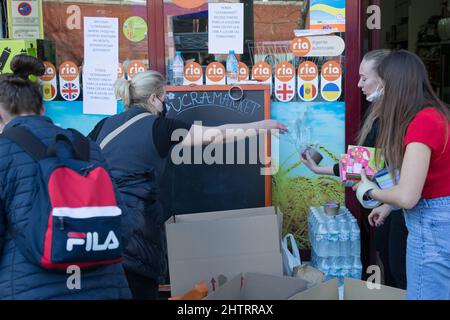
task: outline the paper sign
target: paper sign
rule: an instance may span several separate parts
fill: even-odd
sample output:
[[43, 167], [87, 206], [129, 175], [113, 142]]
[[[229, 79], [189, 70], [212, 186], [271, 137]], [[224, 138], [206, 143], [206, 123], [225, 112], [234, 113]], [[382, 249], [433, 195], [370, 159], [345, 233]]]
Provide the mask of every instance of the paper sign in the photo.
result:
[[80, 92], [79, 77], [79, 72], [78, 68], [76, 64], [70, 61], [64, 61], [59, 67], [60, 91], [61, 96], [64, 100], [68, 101], [72, 101], [76, 100], [79, 96]]
[[305, 61], [299, 65], [297, 75], [298, 73], [298, 94], [301, 100], [307, 102], [313, 101], [317, 98], [319, 90], [319, 75], [318, 68], [316, 64], [310, 61]]
[[334, 28], [339, 30], [341, 32], [345, 32], [346, 0], [310, 0], [310, 29], [330, 29]]
[[202, 68], [198, 63], [194, 62], [189, 62], [185, 65], [183, 75], [184, 76], [184, 80], [183, 84], [186, 85], [194, 84], [201, 85], [203, 84], [203, 72]]
[[248, 66], [244, 63], [243, 62], [239, 62], [239, 69], [238, 80], [239, 82], [244, 81], [250, 80], [249, 79], [249, 70]]
[[321, 94], [324, 99], [329, 102], [333, 101], [337, 101], [340, 97], [342, 93], [342, 70], [340, 65], [338, 62], [330, 60], [325, 63], [322, 67], [321, 76]]
[[345, 42], [341, 37], [337, 36], [311, 36], [307, 37], [296, 37], [292, 42], [291, 48], [294, 55], [301, 57], [333, 57], [341, 55], [345, 49]]
[[243, 49], [244, 29], [243, 22], [244, 18], [243, 13], [243, 3], [208, 3], [208, 52], [211, 54], [228, 54], [230, 50], [234, 50], [238, 54], [243, 54]]
[[206, 71], [206, 85], [210, 85], [225, 84], [225, 80], [226, 72], [225, 68], [222, 63], [216, 62], [212, 62], [207, 66]]
[[83, 112], [89, 114], [101, 114], [112, 115], [117, 113], [117, 101], [114, 94], [114, 84], [117, 78], [119, 32], [118, 25], [118, 18], [92, 17], [84, 17], [84, 56], [83, 79]]
[[44, 75], [40, 77], [41, 83], [43, 90], [43, 100], [45, 101], [49, 101], [53, 100], [56, 96], [57, 92], [56, 69], [54, 65], [51, 63], [46, 61], [44, 62], [45, 68], [45, 73]]
[[277, 65], [275, 72], [275, 97], [281, 102], [289, 102], [294, 98], [295, 94], [295, 68], [291, 63], [287, 62], [282, 62]]
[[9, 39], [27, 39], [31, 38], [40, 39], [44, 39], [42, 11], [42, 0], [8, 0], [8, 21]]

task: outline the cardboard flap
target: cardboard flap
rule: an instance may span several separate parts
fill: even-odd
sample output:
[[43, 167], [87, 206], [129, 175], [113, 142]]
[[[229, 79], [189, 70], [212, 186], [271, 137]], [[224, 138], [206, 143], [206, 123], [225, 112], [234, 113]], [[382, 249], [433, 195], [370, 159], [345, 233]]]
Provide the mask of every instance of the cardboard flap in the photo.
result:
[[241, 218], [245, 216], [252, 216], [271, 215], [276, 214], [275, 207], [263, 207], [261, 208], [257, 208], [243, 209], [224, 211], [219, 211], [199, 213], [176, 215], [167, 221], [166, 224], [189, 223], [193, 222], [193, 223], [205, 221], [214, 221], [226, 219], [230, 219]]
[[280, 224], [281, 220], [280, 216], [275, 214], [274, 208], [258, 208], [256, 209], [236, 210], [227, 212], [205, 213], [175, 217], [175, 224], [173, 217], [166, 222], [166, 231], [168, 252], [171, 261], [200, 258], [232, 256], [250, 254], [277, 253], [281, 252]]
[[199, 281], [205, 281], [211, 293], [213, 280], [218, 285], [220, 274], [226, 277], [230, 280], [239, 274], [248, 272], [269, 274], [282, 275], [282, 264], [281, 253], [275, 254], [251, 255], [229, 257], [198, 259], [194, 259], [179, 261], [174, 261], [169, 264], [169, 269], [173, 295], [181, 295], [188, 290]]
[[214, 292], [205, 298], [205, 300], [285, 300], [294, 294], [306, 289], [307, 284], [304, 280], [288, 277], [270, 275], [254, 273], [245, 273], [237, 276], [219, 288]]
[[289, 300], [339, 300], [338, 283], [338, 279], [334, 279], [329, 281], [325, 282], [318, 286], [299, 293], [291, 297]]
[[379, 289], [369, 289], [366, 282], [350, 278], [346, 278], [344, 284], [344, 300], [406, 300], [406, 291], [398, 289], [381, 285]]

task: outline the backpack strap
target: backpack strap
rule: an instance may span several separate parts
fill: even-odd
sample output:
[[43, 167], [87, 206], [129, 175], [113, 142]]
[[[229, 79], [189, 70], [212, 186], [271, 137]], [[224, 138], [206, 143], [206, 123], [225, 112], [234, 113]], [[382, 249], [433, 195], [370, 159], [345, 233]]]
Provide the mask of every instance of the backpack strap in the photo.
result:
[[74, 137], [73, 146], [76, 153], [77, 153], [81, 160], [85, 161], [89, 161], [90, 157], [90, 143], [88, 138], [87, 138], [78, 131], [70, 127], [69, 131], [71, 131]]
[[69, 129], [72, 133], [74, 138], [73, 141], [63, 134], [59, 134], [55, 136], [54, 141], [47, 149], [47, 157], [56, 157], [57, 153], [56, 146], [59, 141], [63, 141], [67, 143], [73, 150], [75, 159], [85, 161], [89, 161], [90, 155], [90, 149], [89, 140], [80, 133], [74, 129]]
[[0, 136], [2, 138], [6, 138], [12, 141], [22, 148], [26, 153], [36, 161], [39, 161], [47, 157], [47, 146], [38, 138], [32, 133], [28, 130], [22, 127], [13, 127], [4, 131]]
[[65, 141], [70, 145], [71, 145], [75, 154], [76, 158], [84, 161], [88, 161], [90, 156], [90, 151], [89, 140], [80, 133], [74, 129], [68, 129], [74, 134], [74, 140], [73, 142], [66, 136], [62, 134], [58, 134], [55, 138], [55, 143], [48, 147], [43, 142], [27, 129], [22, 127], [13, 127], [6, 130], [0, 135], [0, 138], [6, 138], [14, 142], [20, 147], [31, 157], [36, 161], [42, 160], [50, 156], [55, 156], [56, 154], [55, 146], [57, 141]]
[[153, 115], [147, 112], [144, 112], [137, 115], [130, 119], [120, 126], [107, 135], [99, 144], [101, 149], [103, 149], [114, 139], [121, 133], [133, 124], [138, 121], [144, 118]]

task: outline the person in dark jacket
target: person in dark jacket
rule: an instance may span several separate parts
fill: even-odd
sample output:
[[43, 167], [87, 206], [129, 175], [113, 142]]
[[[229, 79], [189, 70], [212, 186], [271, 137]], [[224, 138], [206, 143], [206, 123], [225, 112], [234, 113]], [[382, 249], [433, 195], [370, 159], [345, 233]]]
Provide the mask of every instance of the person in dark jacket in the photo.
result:
[[[384, 282], [386, 285], [402, 289], [406, 289], [406, 243], [408, 234], [404, 219], [402, 212], [397, 210], [386, 219], [383, 225], [377, 227], [375, 233], [375, 246], [380, 256], [384, 272]], [[358, 145], [369, 147], [375, 147], [379, 129], [379, 122], [375, 103], [383, 94], [382, 82], [376, 70], [383, 60], [391, 52], [388, 50], [374, 50], [365, 55], [360, 67], [360, 80], [358, 86], [362, 91], [368, 101], [372, 104], [369, 110], [369, 114], [365, 120], [358, 139]], [[307, 153], [306, 159], [302, 158], [302, 162], [312, 171], [317, 174], [332, 175], [339, 176], [339, 163], [332, 166], [318, 166]], [[373, 210], [372, 213], [384, 213], [391, 212], [392, 208], [387, 204]], [[368, 217], [371, 212], [361, 206], [361, 211]], [[365, 218], [366, 227], [370, 223]]]
[[[116, 96], [121, 98], [126, 110], [120, 114], [105, 119], [96, 126], [89, 136], [99, 143], [121, 193], [130, 214], [123, 220], [125, 232], [125, 270], [134, 299], [157, 299], [159, 282], [166, 269], [166, 256], [165, 239], [163, 229], [164, 223], [169, 217], [165, 216], [160, 200], [159, 180], [162, 176], [171, 147], [179, 143], [186, 146], [199, 145], [213, 141], [218, 142], [219, 134], [224, 142], [230, 133], [228, 129], [270, 129], [288, 130], [285, 126], [275, 120], [268, 120], [247, 124], [227, 125], [211, 128], [194, 125], [165, 117], [165, 92], [163, 75], [155, 71], [146, 71], [136, 75], [130, 80], [118, 79], [115, 85]], [[210, 140], [206, 141], [203, 132], [208, 129], [215, 129], [215, 134], [209, 136]], [[180, 138], [171, 140], [174, 133]], [[119, 133], [121, 129], [128, 125], [130, 126]]]
[[[72, 274], [50, 272], [27, 260], [20, 250], [11, 236], [15, 230], [24, 230], [33, 206], [33, 195], [39, 186], [38, 175], [39, 165], [22, 149], [10, 140], [5, 138], [0, 138], [0, 299], [16, 299], [20, 300], [43, 299], [130, 299], [131, 295], [124, 272], [122, 263], [114, 264], [87, 271], [82, 270], [80, 274], [80, 288], [71, 289], [68, 285], [68, 277]], [[14, 73], [0, 76], [0, 120], [1, 130], [16, 127], [25, 128], [31, 132], [45, 144], [49, 145], [57, 134], [62, 134], [73, 138], [71, 131], [56, 127], [49, 118], [43, 116], [43, 107], [39, 84], [28, 80], [30, 73], [38, 77], [44, 73], [44, 64], [31, 56], [19, 55], [14, 58], [10, 66]], [[91, 159], [99, 163], [106, 163], [97, 145], [91, 142], [90, 147]]]

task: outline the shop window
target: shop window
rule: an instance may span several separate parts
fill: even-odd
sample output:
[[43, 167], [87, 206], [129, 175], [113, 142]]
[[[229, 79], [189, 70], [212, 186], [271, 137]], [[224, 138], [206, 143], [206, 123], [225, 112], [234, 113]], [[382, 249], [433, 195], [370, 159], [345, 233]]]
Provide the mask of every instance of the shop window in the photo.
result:
[[125, 68], [131, 60], [138, 60], [149, 67], [148, 53], [147, 10], [146, 0], [74, 0], [70, 1], [58, 0], [43, 0], [43, 17], [45, 38], [56, 42], [56, 50], [57, 64], [68, 60], [73, 62], [79, 67], [83, 65], [83, 57], [84, 53], [83, 42], [83, 17], [117, 17], [119, 20], [119, 62], [123, 63]]
[[237, 58], [251, 67], [255, 62], [266, 61], [274, 67], [278, 62], [295, 60], [290, 48], [290, 43], [294, 36], [293, 30], [306, 28], [306, 1], [275, 1], [233, 0], [225, 1], [221, 0], [197, 1], [170, 0], [164, 2], [166, 57], [167, 78], [170, 79], [170, 65], [176, 51], [181, 51], [185, 61], [193, 60], [204, 67], [212, 61], [225, 62], [227, 55], [214, 55], [208, 54], [208, 3], [244, 3], [244, 53]]

